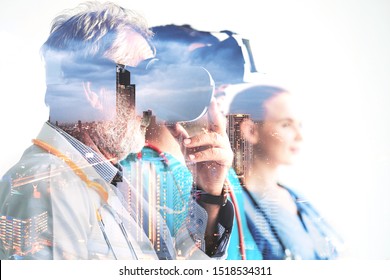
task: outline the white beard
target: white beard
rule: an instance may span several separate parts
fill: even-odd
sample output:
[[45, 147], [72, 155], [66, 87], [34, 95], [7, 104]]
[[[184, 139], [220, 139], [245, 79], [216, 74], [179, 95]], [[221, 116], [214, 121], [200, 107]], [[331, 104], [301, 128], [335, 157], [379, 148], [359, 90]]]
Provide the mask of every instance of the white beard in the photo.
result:
[[139, 123], [132, 121], [130, 122], [129, 122], [127, 131], [126, 135], [120, 144], [120, 151], [121, 149], [123, 155], [122, 156], [118, 156], [119, 159], [123, 159], [125, 157], [130, 153], [137, 153], [141, 151], [145, 144], [145, 129], [141, 128]]
[[98, 145], [99, 148], [102, 148], [120, 160], [126, 157], [130, 153], [136, 153], [140, 151], [145, 144], [145, 131], [140, 127], [140, 123], [134, 120], [134, 118], [129, 118], [132, 120], [127, 122], [127, 125], [119, 125], [114, 122], [109, 122], [101, 123], [97, 124], [96, 129]]

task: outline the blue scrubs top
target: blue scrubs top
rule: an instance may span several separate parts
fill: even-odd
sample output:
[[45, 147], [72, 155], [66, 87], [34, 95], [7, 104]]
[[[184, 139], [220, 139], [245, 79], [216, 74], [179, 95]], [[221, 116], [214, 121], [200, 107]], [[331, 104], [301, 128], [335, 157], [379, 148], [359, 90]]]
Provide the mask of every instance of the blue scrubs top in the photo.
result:
[[306, 199], [289, 188], [284, 187], [291, 195], [297, 207], [298, 215], [279, 206], [278, 201], [266, 196], [261, 197], [255, 193], [244, 192], [245, 206], [246, 216], [249, 228], [253, 235], [259, 250], [262, 252], [264, 259], [271, 260], [286, 259], [303, 259], [307, 260], [326, 259], [336, 259], [343, 242], [337, 234]]

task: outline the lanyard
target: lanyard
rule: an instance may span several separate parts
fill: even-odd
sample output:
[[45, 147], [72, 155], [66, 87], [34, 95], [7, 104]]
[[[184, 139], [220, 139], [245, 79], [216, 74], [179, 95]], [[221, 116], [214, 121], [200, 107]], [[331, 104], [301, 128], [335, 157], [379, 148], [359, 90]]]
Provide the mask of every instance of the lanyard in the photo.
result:
[[[93, 189], [98, 192], [99, 195], [103, 202], [103, 208], [109, 211], [114, 218], [120, 229], [122, 233], [125, 238], [127, 245], [135, 258], [135, 259], [139, 259], [132, 245], [123, 223], [123, 220], [120, 218], [118, 213], [108, 203], [108, 192], [104, 189], [102, 185], [96, 182], [89, 180], [84, 171], [78, 166], [68, 157], [52, 146], [41, 140], [33, 139], [32, 142], [37, 146], [56, 156], [64, 161], [80, 178], [88, 187]], [[100, 213], [99, 209], [96, 209], [96, 215], [98, 222], [99, 226], [101, 230], [106, 243], [110, 250], [113, 254], [115, 259], [117, 258], [112, 245], [107, 235], [102, 217]]]

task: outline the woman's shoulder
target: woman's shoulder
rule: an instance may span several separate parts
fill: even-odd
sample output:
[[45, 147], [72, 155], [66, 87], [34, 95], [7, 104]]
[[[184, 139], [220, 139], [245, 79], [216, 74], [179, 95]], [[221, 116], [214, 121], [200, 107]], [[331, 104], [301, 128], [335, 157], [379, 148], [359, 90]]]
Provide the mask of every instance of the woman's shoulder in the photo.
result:
[[289, 186], [279, 183], [278, 184], [279, 186], [287, 190], [290, 194], [295, 200], [307, 200], [306, 196], [300, 191], [293, 187]]

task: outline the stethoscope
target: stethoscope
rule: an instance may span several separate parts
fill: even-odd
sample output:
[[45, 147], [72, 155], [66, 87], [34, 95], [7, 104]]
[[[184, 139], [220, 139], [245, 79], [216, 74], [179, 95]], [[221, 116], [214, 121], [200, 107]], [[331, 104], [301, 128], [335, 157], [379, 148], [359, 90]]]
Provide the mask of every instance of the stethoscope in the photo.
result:
[[[248, 189], [244, 186], [243, 182], [240, 182], [242, 186], [242, 188], [245, 192], [251, 201], [257, 211], [261, 212], [260, 213], [264, 218], [269, 228], [272, 229], [272, 223], [270, 219], [263, 209], [255, 199]], [[284, 258], [285, 260], [289, 260], [300, 259], [293, 255], [293, 254], [291, 250], [286, 247], [286, 246], [279, 235], [276, 230], [270, 230], [270, 231], [274, 236], [282, 248], [282, 250], [284, 253]], [[298, 209], [298, 215], [302, 221], [300, 213]]]
[[68, 157], [52, 146], [48, 144], [43, 141], [36, 139], [32, 139], [33, 144], [41, 148], [63, 160], [75, 173], [75, 174], [79, 176], [82, 181], [86, 183], [87, 187], [94, 189], [99, 195], [103, 203], [103, 204], [100, 208], [96, 208], [96, 215], [99, 227], [102, 233], [106, 243], [109, 249], [112, 253], [116, 261], [118, 258], [110, 241], [108, 237], [102, 217], [100, 209], [102, 208], [107, 210], [113, 217], [120, 229], [122, 234], [126, 241], [128, 247], [134, 259], [138, 260], [139, 258], [131, 242], [123, 223], [123, 218], [118, 213], [112, 206], [108, 204], [108, 193], [101, 184], [93, 181], [89, 180], [87, 176], [78, 165], [77, 165]]
[[[311, 214], [307, 211], [313, 211], [312, 215], [314, 215], [319, 218], [320, 216], [316, 210], [310, 206], [310, 208], [304, 208], [298, 205], [299, 203], [303, 203], [307, 201], [302, 199], [288, 189], [279, 184], [279, 186], [286, 189], [292, 197], [297, 203], [297, 214], [300, 221], [305, 230], [307, 231], [307, 225], [304, 220], [304, 214], [309, 215]], [[319, 219], [313, 219], [311, 221], [320, 235], [326, 240], [331, 243], [334, 248], [338, 248], [333, 241], [332, 243], [331, 238], [328, 237], [333, 234], [336, 237], [341, 240], [341, 239], [338, 235], [326, 222], [322, 220], [322, 224], [319, 223]], [[264, 218], [267, 224], [270, 229], [272, 228], [272, 221], [266, 213], [264, 209], [253, 196], [250, 192], [245, 186], [241, 180], [242, 187], [249, 198], [253, 204], [255, 208]], [[284, 253], [284, 259], [288, 260], [301, 259], [301, 257], [295, 254], [287, 247], [278, 233], [277, 230], [270, 230], [270, 231], [276, 239], [280, 245]], [[314, 252], [316, 257], [322, 259], [316, 248]], [[325, 232], [325, 226], [328, 230], [328, 232]]]

